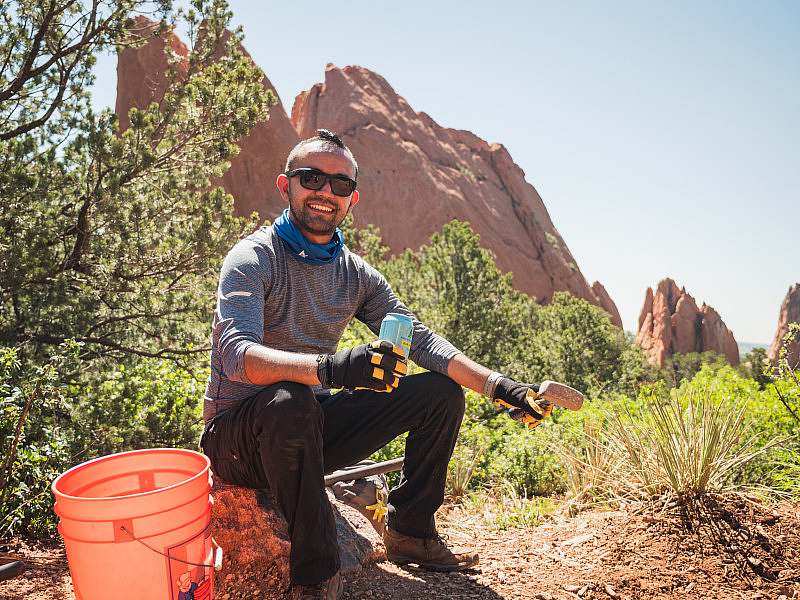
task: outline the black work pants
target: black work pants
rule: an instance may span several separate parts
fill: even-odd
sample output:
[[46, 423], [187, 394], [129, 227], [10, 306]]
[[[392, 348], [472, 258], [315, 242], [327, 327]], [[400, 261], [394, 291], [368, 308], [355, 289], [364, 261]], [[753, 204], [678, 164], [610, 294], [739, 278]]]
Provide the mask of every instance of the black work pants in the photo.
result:
[[208, 422], [200, 444], [211, 461], [214, 474], [227, 482], [257, 489], [270, 488], [287, 523], [291, 542], [290, 576], [295, 583], [310, 585], [331, 577], [340, 567], [332, 509], [326, 496], [323, 475], [362, 460], [404, 432], [408, 432], [403, 469], [399, 485], [390, 491], [388, 525], [398, 532], [416, 537], [430, 537], [435, 533], [434, 513], [443, 502], [446, 474], [464, 412], [464, 394], [460, 386], [444, 375], [429, 372], [403, 377], [397, 389], [389, 394], [369, 390], [343, 391], [333, 395], [316, 397], [309, 386], [293, 382], [279, 382], [269, 386], [256, 395], [217, 415]]

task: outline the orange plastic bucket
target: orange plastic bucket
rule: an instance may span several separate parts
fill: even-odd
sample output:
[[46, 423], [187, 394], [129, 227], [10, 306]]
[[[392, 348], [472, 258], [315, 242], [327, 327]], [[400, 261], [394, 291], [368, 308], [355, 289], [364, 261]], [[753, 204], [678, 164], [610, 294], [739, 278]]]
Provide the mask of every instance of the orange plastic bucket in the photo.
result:
[[150, 600], [212, 600], [214, 566], [220, 567], [221, 555], [210, 535], [211, 499], [211, 474], [209, 459], [200, 453], [178, 449], [148, 449], [110, 455], [86, 462], [63, 473], [51, 485], [56, 498], [55, 511], [59, 517], [59, 531], [64, 539], [75, 595], [78, 600], [104, 600], [111, 598]]

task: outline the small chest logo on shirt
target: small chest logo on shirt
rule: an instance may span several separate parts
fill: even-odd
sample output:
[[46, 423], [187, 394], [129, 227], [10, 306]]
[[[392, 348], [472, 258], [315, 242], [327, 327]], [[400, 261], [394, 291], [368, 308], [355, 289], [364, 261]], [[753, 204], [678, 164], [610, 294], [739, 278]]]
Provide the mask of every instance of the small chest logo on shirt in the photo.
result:
[[307, 255], [304, 250], [301, 250], [298, 256], [305, 258], [307, 257]]

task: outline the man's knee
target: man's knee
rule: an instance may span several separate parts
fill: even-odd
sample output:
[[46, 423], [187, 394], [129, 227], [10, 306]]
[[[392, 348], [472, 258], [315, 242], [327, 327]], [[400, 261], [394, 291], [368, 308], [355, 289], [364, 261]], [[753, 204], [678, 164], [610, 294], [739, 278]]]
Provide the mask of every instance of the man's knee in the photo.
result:
[[259, 394], [260, 398], [259, 407], [256, 413], [256, 420], [262, 423], [279, 424], [281, 429], [290, 430], [309, 427], [313, 423], [321, 421], [322, 409], [309, 386], [295, 382], [287, 381], [282, 381], [271, 385]]
[[452, 379], [445, 375], [437, 373], [431, 373], [432, 379], [431, 385], [435, 387], [435, 394], [446, 407], [448, 413], [459, 417], [463, 416], [465, 409], [465, 395], [462, 387]]

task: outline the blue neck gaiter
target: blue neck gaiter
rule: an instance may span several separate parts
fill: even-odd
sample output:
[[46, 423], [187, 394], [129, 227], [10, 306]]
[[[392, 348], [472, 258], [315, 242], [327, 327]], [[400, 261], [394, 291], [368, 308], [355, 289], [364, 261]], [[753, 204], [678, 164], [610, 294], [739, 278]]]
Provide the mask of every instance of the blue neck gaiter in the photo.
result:
[[337, 227], [331, 241], [326, 244], [316, 244], [307, 240], [289, 217], [288, 207], [273, 223], [273, 228], [280, 238], [286, 243], [293, 254], [305, 262], [311, 264], [326, 264], [332, 262], [340, 253], [344, 245], [344, 238], [341, 230]]

